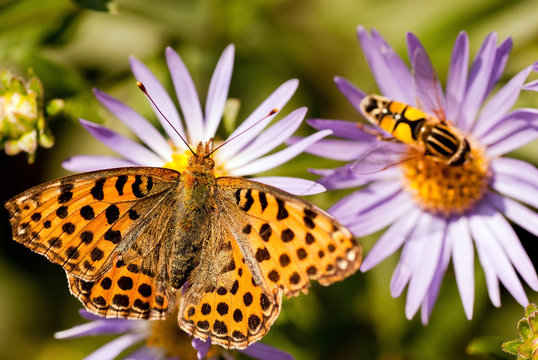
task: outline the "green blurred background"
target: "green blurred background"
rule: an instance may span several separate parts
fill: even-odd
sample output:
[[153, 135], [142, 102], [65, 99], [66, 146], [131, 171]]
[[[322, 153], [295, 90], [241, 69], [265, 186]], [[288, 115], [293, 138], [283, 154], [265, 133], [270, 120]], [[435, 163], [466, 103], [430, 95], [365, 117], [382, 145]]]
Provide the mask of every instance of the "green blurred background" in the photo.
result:
[[[293, 76], [300, 80], [299, 90], [282, 113], [300, 106], [309, 106], [308, 117], [337, 118], [357, 121], [360, 117], [332, 83], [334, 75], [344, 76], [369, 93], [378, 90], [356, 41], [356, 25], [375, 27], [406, 60], [405, 33], [410, 30], [419, 37], [428, 51], [441, 79], [445, 79], [452, 45], [460, 29], [469, 32], [472, 57], [487, 34], [495, 30], [501, 39], [512, 35], [515, 44], [502, 83], [538, 58], [538, 1], [514, 1], [454, 0], [450, 2], [419, 0], [332, 0], [250, 0], [157, 0], [122, 0], [115, 3], [115, 14], [89, 9], [84, 5], [100, 3], [89, 0], [74, 2], [66, 0], [0, 0], [0, 65], [22, 75], [31, 67], [44, 83], [46, 98], [63, 98], [67, 102], [64, 114], [51, 123], [57, 143], [52, 149], [38, 151], [36, 163], [28, 166], [25, 155], [10, 157], [0, 154], [2, 174], [1, 198], [2, 202], [34, 185], [67, 174], [60, 166], [62, 159], [75, 154], [106, 154], [111, 152], [82, 129], [76, 120], [79, 116], [100, 123], [126, 134], [130, 132], [97, 103], [91, 92], [92, 86], [111, 93], [149, 118], [155, 120], [150, 108], [136, 86], [128, 65], [128, 55], [135, 55], [152, 69], [168, 88], [172, 90], [164, 59], [164, 48], [169, 45], [178, 51], [190, 70], [203, 100], [213, 68], [222, 50], [230, 42], [237, 46], [230, 96], [242, 99], [239, 119], [243, 119], [277, 86]], [[314, 284], [309, 295], [284, 301], [282, 312], [264, 341], [290, 352], [299, 359], [474, 359], [466, 350], [472, 339], [487, 336], [494, 348], [503, 341], [516, 338], [516, 321], [523, 316], [523, 308], [504, 290], [500, 310], [489, 303], [482, 270], [476, 260], [476, 296], [473, 321], [465, 319], [452, 268], [448, 270], [429, 325], [422, 326], [418, 315], [411, 322], [404, 317], [405, 296], [393, 300], [389, 292], [390, 278], [399, 256], [394, 255], [366, 274], [360, 273], [327, 289]], [[59, 341], [52, 338], [53, 332], [84, 322], [77, 314], [80, 303], [69, 294], [63, 270], [11, 240], [6, 210], [2, 210], [0, 231], [0, 359], [80, 359], [113, 337], [101, 337]], [[303, 155], [272, 173], [311, 177], [305, 170], [310, 167], [333, 167], [339, 164], [307, 155]], [[538, 145], [536, 141], [511, 155], [538, 164]], [[534, 263], [538, 262], [536, 238], [516, 228]], [[317, 196], [312, 199], [325, 209], [346, 194], [342, 191]], [[517, 105], [538, 107], [538, 96], [534, 93], [523, 93]], [[371, 248], [377, 236], [361, 239], [365, 249]], [[538, 302], [538, 296], [526, 286], [530, 301]], [[305, 135], [313, 131], [305, 124], [300, 132]]]

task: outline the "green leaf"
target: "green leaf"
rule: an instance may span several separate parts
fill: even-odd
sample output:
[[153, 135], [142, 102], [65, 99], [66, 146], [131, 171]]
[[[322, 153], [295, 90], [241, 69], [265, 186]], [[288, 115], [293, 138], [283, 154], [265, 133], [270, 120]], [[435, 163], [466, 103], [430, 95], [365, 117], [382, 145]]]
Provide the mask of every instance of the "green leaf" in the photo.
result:
[[524, 318], [519, 321], [517, 327], [519, 335], [520, 333], [521, 340], [529, 339], [532, 335], [532, 331], [529, 323], [527, 319]]
[[511, 340], [513, 341], [508, 341], [502, 344], [502, 350], [512, 355], [518, 356], [518, 350], [522, 343], [520, 340]]
[[532, 314], [538, 311], [538, 310], [535, 304], [532, 303], [528, 305], [525, 310], [525, 317], [529, 317]]

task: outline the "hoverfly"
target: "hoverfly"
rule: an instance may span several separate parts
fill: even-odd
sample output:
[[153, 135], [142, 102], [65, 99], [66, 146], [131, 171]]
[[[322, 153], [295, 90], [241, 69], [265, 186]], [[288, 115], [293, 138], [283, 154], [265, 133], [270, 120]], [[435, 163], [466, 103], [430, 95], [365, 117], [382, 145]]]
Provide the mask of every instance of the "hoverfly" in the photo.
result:
[[[427, 113], [410, 105], [377, 95], [367, 95], [360, 102], [360, 110], [370, 122], [390, 134], [392, 138], [388, 139], [383, 137], [380, 132], [359, 124], [364, 130], [377, 136], [383, 140], [395, 140], [401, 144], [393, 144], [396, 146], [404, 144], [409, 146], [412, 154], [405, 156], [397, 155], [390, 149], [391, 145], [385, 142], [363, 155], [356, 165], [366, 162], [380, 161], [382, 157], [385, 163], [383, 168], [379, 168], [375, 171], [383, 170], [388, 167], [405, 161], [418, 155], [426, 156], [431, 159], [450, 166], [460, 166], [469, 158], [471, 151], [469, 143], [461, 133], [453, 126], [444, 120], [444, 114], [438, 117]], [[368, 161], [367, 157], [372, 157]]]

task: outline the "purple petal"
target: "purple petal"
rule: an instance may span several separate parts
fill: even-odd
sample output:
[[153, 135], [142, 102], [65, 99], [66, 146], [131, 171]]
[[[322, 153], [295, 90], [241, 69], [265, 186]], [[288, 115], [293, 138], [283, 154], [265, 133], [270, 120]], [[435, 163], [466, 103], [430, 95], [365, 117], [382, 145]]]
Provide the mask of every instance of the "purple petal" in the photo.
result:
[[[141, 82], [145, 87], [148, 93], [156, 104], [157, 108], [148, 100], [154, 112], [158, 118], [169, 137], [179, 149], [186, 149], [185, 145], [181, 139], [180, 135], [186, 140], [187, 140], [180, 117], [174, 104], [167, 92], [161, 84], [147, 67], [133, 56], [130, 56], [130, 62], [131, 68], [137, 80]], [[165, 115], [168, 121], [161, 114], [157, 109], [158, 108]], [[176, 131], [180, 134], [179, 136]]]
[[[500, 307], [501, 303], [499, 283], [497, 277], [494, 265], [493, 265], [485, 254], [485, 250], [482, 249], [482, 246], [477, 244], [477, 253], [482, 267], [484, 271], [489, 296], [490, 300], [495, 307]], [[470, 225], [471, 233], [473, 233], [472, 227]]]
[[517, 202], [508, 198], [492, 193], [488, 193], [486, 199], [506, 217], [512, 221], [536, 236], [538, 236], [538, 214], [532, 210]]
[[494, 95], [486, 104], [482, 110], [476, 122], [473, 132], [474, 136], [479, 136], [486, 130], [492, 127], [490, 124], [495, 123], [503, 117], [509, 110], [513, 106], [519, 95], [523, 85], [533, 66], [529, 66], [515, 76]]
[[366, 272], [377, 265], [395, 252], [399, 248], [401, 247], [416, 224], [419, 216], [422, 212], [417, 209], [413, 209], [407, 214], [399, 219], [393, 224], [390, 227], [379, 239], [368, 253], [360, 268], [361, 272]]
[[[353, 164], [348, 164], [340, 168], [327, 170], [321, 169], [310, 169], [309, 171], [315, 174], [323, 176], [324, 177], [317, 181], [328, 189], [340, 189], [361, 186], [373, 181], [380, 180], [392, 180], [401, 174], [400, 170], [395, 167], [376, 173], [365, 175], [359, 175], [352, 171], [351, 168]], [[400, 188], [401, 186], [401, 180], [400, 182]]]
[[538, 178], [535, 178], [533, 182], [529, 182], [510, 175], [499, 174], [495, 174], [491, 186], [495, 190], [502, 194], [520, 201], [526, 204], [533, 206], [534, 208], [538, 208], [538, 184], [535, 183]]
[[415, 232], [422, 233], [427, 231], [432, 223], [432, 217], [429, 213], [421, 212], [421, 213], [412, 234], [406, 241], [401, 253], [400, 259], [391, 278], [390, 290], [393, 297], [397, 297], [401, 295], [405, 287], [408, 283], [417, 264], [422, 260], [420, 256], [422, 255], [423, 243], [425, 236], [413, 236]]
[[67, 159], [62, 162], [62, 167], [67, 170], [75, 172], [87, 172], [106, 169], [125, 167], [131, 167], [139, 165], [135, 163], [122, 158], [106, 156], [82, 155], [77, 156], [73, 156]]
[[171, 160], [172, 149], [166, 140], [156, 128], [147, 120], [131, 108], [115, 98], [107, 94], [96, 89], [93, 89], [96, 98], [111, 112], [134, 132], [138, 138], [142, 140], [153, 152], [157, 154], [165, 161]]
[[491, 228], [489, 222], [485, 219], [490, 215], [484, 213], [483, 209], [479, 207], [480, 215], [475, 215], [470, 218], [470, 224], [471, 232], [477, 246], [479, 253], [483, 253], [483, 256], [487, 258], [490, 264], [493, 264], [496, 275], [506, 288], [522, 306], [528, 305], [528, 300], [521, 284], [516, 274], [505, 253], [499, 244], [498, 238]]
[[201, 360], [205, 358], [211, 346], [211, 338], [208, 337], [206, 341], [197, 338], [193, 338], [192, 343], [192, 347], [197, 350], [197, 356], [198, 360]]
[[57, 332], [53, 335], [57, 339], [61, 339], [81, 337], [85, 336], [102, 335], [125, 333], [137, 328], [141, 325], [137, 320], [115, 319], [102, 319], [74, 326], [69, 329]]
[[486, 95], [491, 91], [497, 82], [500, 78], [503, 72], [513, 45], [512, 39], [509, 37], [502, 42], [497, 49], [495, 54], [495, 58], [492, 71], [491, 72], [491, 76], [489, 80], [488, 87]]
[[468, 71], [469, 53], [469, 43], [467, 34], [463, 31], [458, 34], [451, 57], [450, 66], [447, 79], [446, 90], [446, 115], [447, 119], [453, 122], [458, 126], [459, 124], [459, 115], [464, 97], [466, 88]]
[[86, 360], [113, 360], [119, 355], [126, 349], [131, 346], [147, 338], [147, 333], [129, 333], [124, 335], [109, 342], [83, 359]]
[[293, 134], [301, 124], [308, 109], [303, 107], [294, 111], [284, 118], [265, 130], [258, 136], [238, 154], [227, 162], [225, 166], [229, 169], [237, 168], [264, 155], [281, 144]]
[[378, 141], [376, 137], [365, 132], [358, 127], [356, 122], [340, 120], [316, 119], [308, 119], [307, 122], [309, 125], [318, 130], [329, 129], [333, 131], [333, 135], [339, 137], [373, 143]]
[[[420, 238], [421, 246], [421, 253], [419, 256], [420, 261], [416, 263], [410, 280], [407, 295], [407, 300], [405, 310], [406, 318], [411, 319], [417, 311], [424, 300], [426, 293], [432, 282], [433, 277], [439, 261], [441, 261], [440, 255], [445, 235], [445, 231], [435, 231], [426, 236]], [[433, 223], [438, 222], [445, 222], [442, 219], [434, 217], [432, 219]]]
[[421, 315], [421, 320], [423, 325], [427, 325], [430, 316], [438, 296], [440, 288], [450, 260], [450, 247], [449, 243], [446, 238], [442, 240], [443, 242], [441, 253], [439, 257], [440, 259], [436, 268], [434, 274], [432, 281], [426, 293], [424, 300], [422, 304]]
[[87, 320], [93, 321], [94, 320], [103, 320], [103, 317], [101, 316], [96, 315], [92, 313], [91, 313], [85, 309], [81, 308], [83, 309], [79, 309], [78, 312], [80, 316]]
[[219, 156], [223, 161], [229, 160], [247, 144], [255, 138], [272, 120], [275, 116], [266, 116], [276, 109], [280, 110], [289, 100], [295, 92], [298, 86], [298, 80], [292, 79], [283, 84], [277, 89], [227, 138], [233, 139], [237, 134], [242, 134], [236, 138], [221, 149]]
[[83, 119], [79, 119], [80, 123], [85, 127], [87, 131], [100, 141], [120, 155], [137, 164], [144, 166], [160, 166], [163, 164], [163, 160], [158, 156], [141, 145], [107, 128]]
[[[534, 91], [538, 91], [538, 80], [534, 80], [534, 81], [529, 82], [524, 85], [523, 88], [525, 90]], [[536, 69], [533, 71], [537, 71]]]
[[364, 93], [354, 85], [347, 80], [341, 77], [334, 77], [334, 81], [337, 87], [354, 107], [358, 113], [361, 113], [360, 106], [359, 107], [360, 101], [367, 95]]
[[538, 110], [527, 108], [518, 109], [500, 118], [495, 122], [488, 123], [488, 127], [484, 126], [476, 131], [473, 132], [473, 135], [480, 139], [480, 143], [485, 144], [492, 144], [504, 138], [515, 130], [526, 127], [538, 126]]
[[401, 191], [401, 181], [399, 180], [387, 181], [376, 181], [361, 189], [345, 197], [333, 205], [328, 211], [338, 218], [349, 216], [354, 217], [357, 214], [366, 211], [381, 203], [385, 202], [394, 197]]
[[196, 88], [188, 70], [179, 55], [172, 49], [172, 48], [166, 47], [166, 58], [168, 66], [174, 86], [177, 97], [186, 123], [189, 135], [188, 140], [191, 144], [197, 144], [201, 141], [207, 141], [209, 138], [204, 137], [204, 121], [200, 103]]
[[225, 104], [228, 97], [228, 93], [233, 69], [235, 47], [230, 43], [223, 52], [219, 60], [212, 76], [208, 92], [205, 111], [206, 115], [206, 127], [205, 138], [208, 139], [214, 137], [223, 114]]
[[260, 173], [278, 166], [290, 160], [298, 155], [315, 142], [331, 134], [333, 132], [329, 130], [322, 130], [301, 140], [301, 141], [273, 154], [260, 158], [245, 165], [234, 169], [229, 170], [230, 175], [237, 176], [242, 176]]
[[254, 359], [263, 360], [293, 360], [294, 358], [293, 356], [283, 351], [266, 344], [257, 342], [249, 346], [245, 349], [239, 351], [242, 353]]
[[485, 221], [496, 236], [502, 248], [515, 268], [532, 289], [536, 291], [538, 290], [538, 277], [535, 269], [520, 241], [517, 235], [505, 218], [494, 208], [485, 201], [481, 206], [483, 217], [483, 221]]
[[405, 214], [412, 210], [415, 205], [414, 203], [407, 193], [401, 192], [383, 202], [378, 204], [372, 208], [359, 213], [346, 216], [340, 216], [339, 219], [343, 224], [347, 226], [352, 233], [356, 236], [365, 236], [382, 229], [395, 221]]
[[465, 313], [469, 320], [472, 318], [475, 289], [474, 288], [474, 251], [466, 217], [462, 216], [451, 220], [448, 226], [447, 233], [447, 240], [451, 246], [454, 270], [459, 291]]
[[[359, 156], [367, 151], [372, 145], [368, 143], [352, 140], [323, 139], [317, 142], [305, 150], [305, 152], [330, 159], [342, 161], [347, 161], [356, 160]], [[303, 138], [300, 137], [291, 137], [286, 142], [287, 145], [292, 145], [298, 142]]]
[[[376, 32], [374, 36], [370, 36], [364, 27], [358, 26], [357, 33], [360, 44], [366, 57], [377, 84], [382, 94], [392, 99], [406, 103], [413, 103], [411, 83], [411, 75], [407, 76], [396, 70], [401, 70], [401, 66], [392, 68], [398, 56], [394, 55], [394, 51]], [[388, 57], [383, 55], [388, 53]], [[374, 34], [374, 29], [371, 33]]]
[[412, 33], [408, 33], [407, 38], [408, 42], [409, 56], [411, 60], [413, 72], [413, 80], [416, 97], [416, 105], [427, 113], [436, 115], [437, 117], [444, 118], [444, 112], [445, 106], [444, 101], [444, 97], [441, 86], [432, 64], [425, 50], [418, 39]]
[[300, 196], [311, 195], [321, 193], [326, 191], [326, 188], [322, 185], [316, 182], [309, 180], [299, 178], [287, 177], [279, 177], [274, 176], [270, 177], [257, 177], [252, 180], [262, 183], [278, 188], [291, 194]]
[[490, 162], [490, 166], [495, 174], [500, 174], [508, 176], [512, 176], [516, 178], [526, 182], [530, 184], [534, 184], [538, 187], [538, 169], [529, 163], [521, 160], [510, 158], [503, 157], [494, 159]]
[[465, 132], [470, 130], [474, 121], [478, 111], [487, 94], [488, 89], [488, 85], [491, 75], [495, 58], [497, 35], [492, 32], [485, 40], [482, 46], [474, 60], [471, 69], [467, 89], [462, 106], [463, 111], [461, 115], [461, 121], [459, 124], [460, 129]]
[[530, 127], [526, 124], [520, 124], [509, 124], [514, 125], [511, 133], [507, 134], [504, 138], [494, 143], [489, 145], [486, 150], [486, 154], [490, 157], [496, 157], [512, 151], [517, 149], [531, 142], [538, 138], [538, 124]]
[[144, 346], [140, 348], [129, 354], [124, 358], [127, 360], [161, 360], [165, 359], [164, 349], [152, 346]]

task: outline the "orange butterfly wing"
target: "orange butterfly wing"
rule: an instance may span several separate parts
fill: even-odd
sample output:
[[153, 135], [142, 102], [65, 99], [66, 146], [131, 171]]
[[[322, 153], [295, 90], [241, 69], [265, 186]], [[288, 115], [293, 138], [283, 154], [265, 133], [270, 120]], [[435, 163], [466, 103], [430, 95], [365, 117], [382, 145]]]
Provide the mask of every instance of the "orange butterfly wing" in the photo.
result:
[[[165, 293], [164, 286], [156, 279], [158, 258], [150, 261], [142, 256], [159, 246], [160, 238], [151, 234], [145, 234], [145, 230], [156, 227], [152, 210], [162, 201], [175, 196], [171, 191], [178, 185], [179, 175], [176, 171], [158, 168], [121, 168], [74, 175], [39, 185], [13, 198], [6, 203], [10, 216], [14, 240], [45, 256], [51, 261], [60, 265], [67, 271], [71, 292], [79, 298], [90, 311], [103, 315], [133, 318], [162, 318], [168, 310], [168, 304], [172, 295]], [[137, 240], [152, 243], [138, 255], [133, 251]], [[138, 272], [128, 271], [137, 268]], [[176, 215], [171, 212], [168, 217]]]

